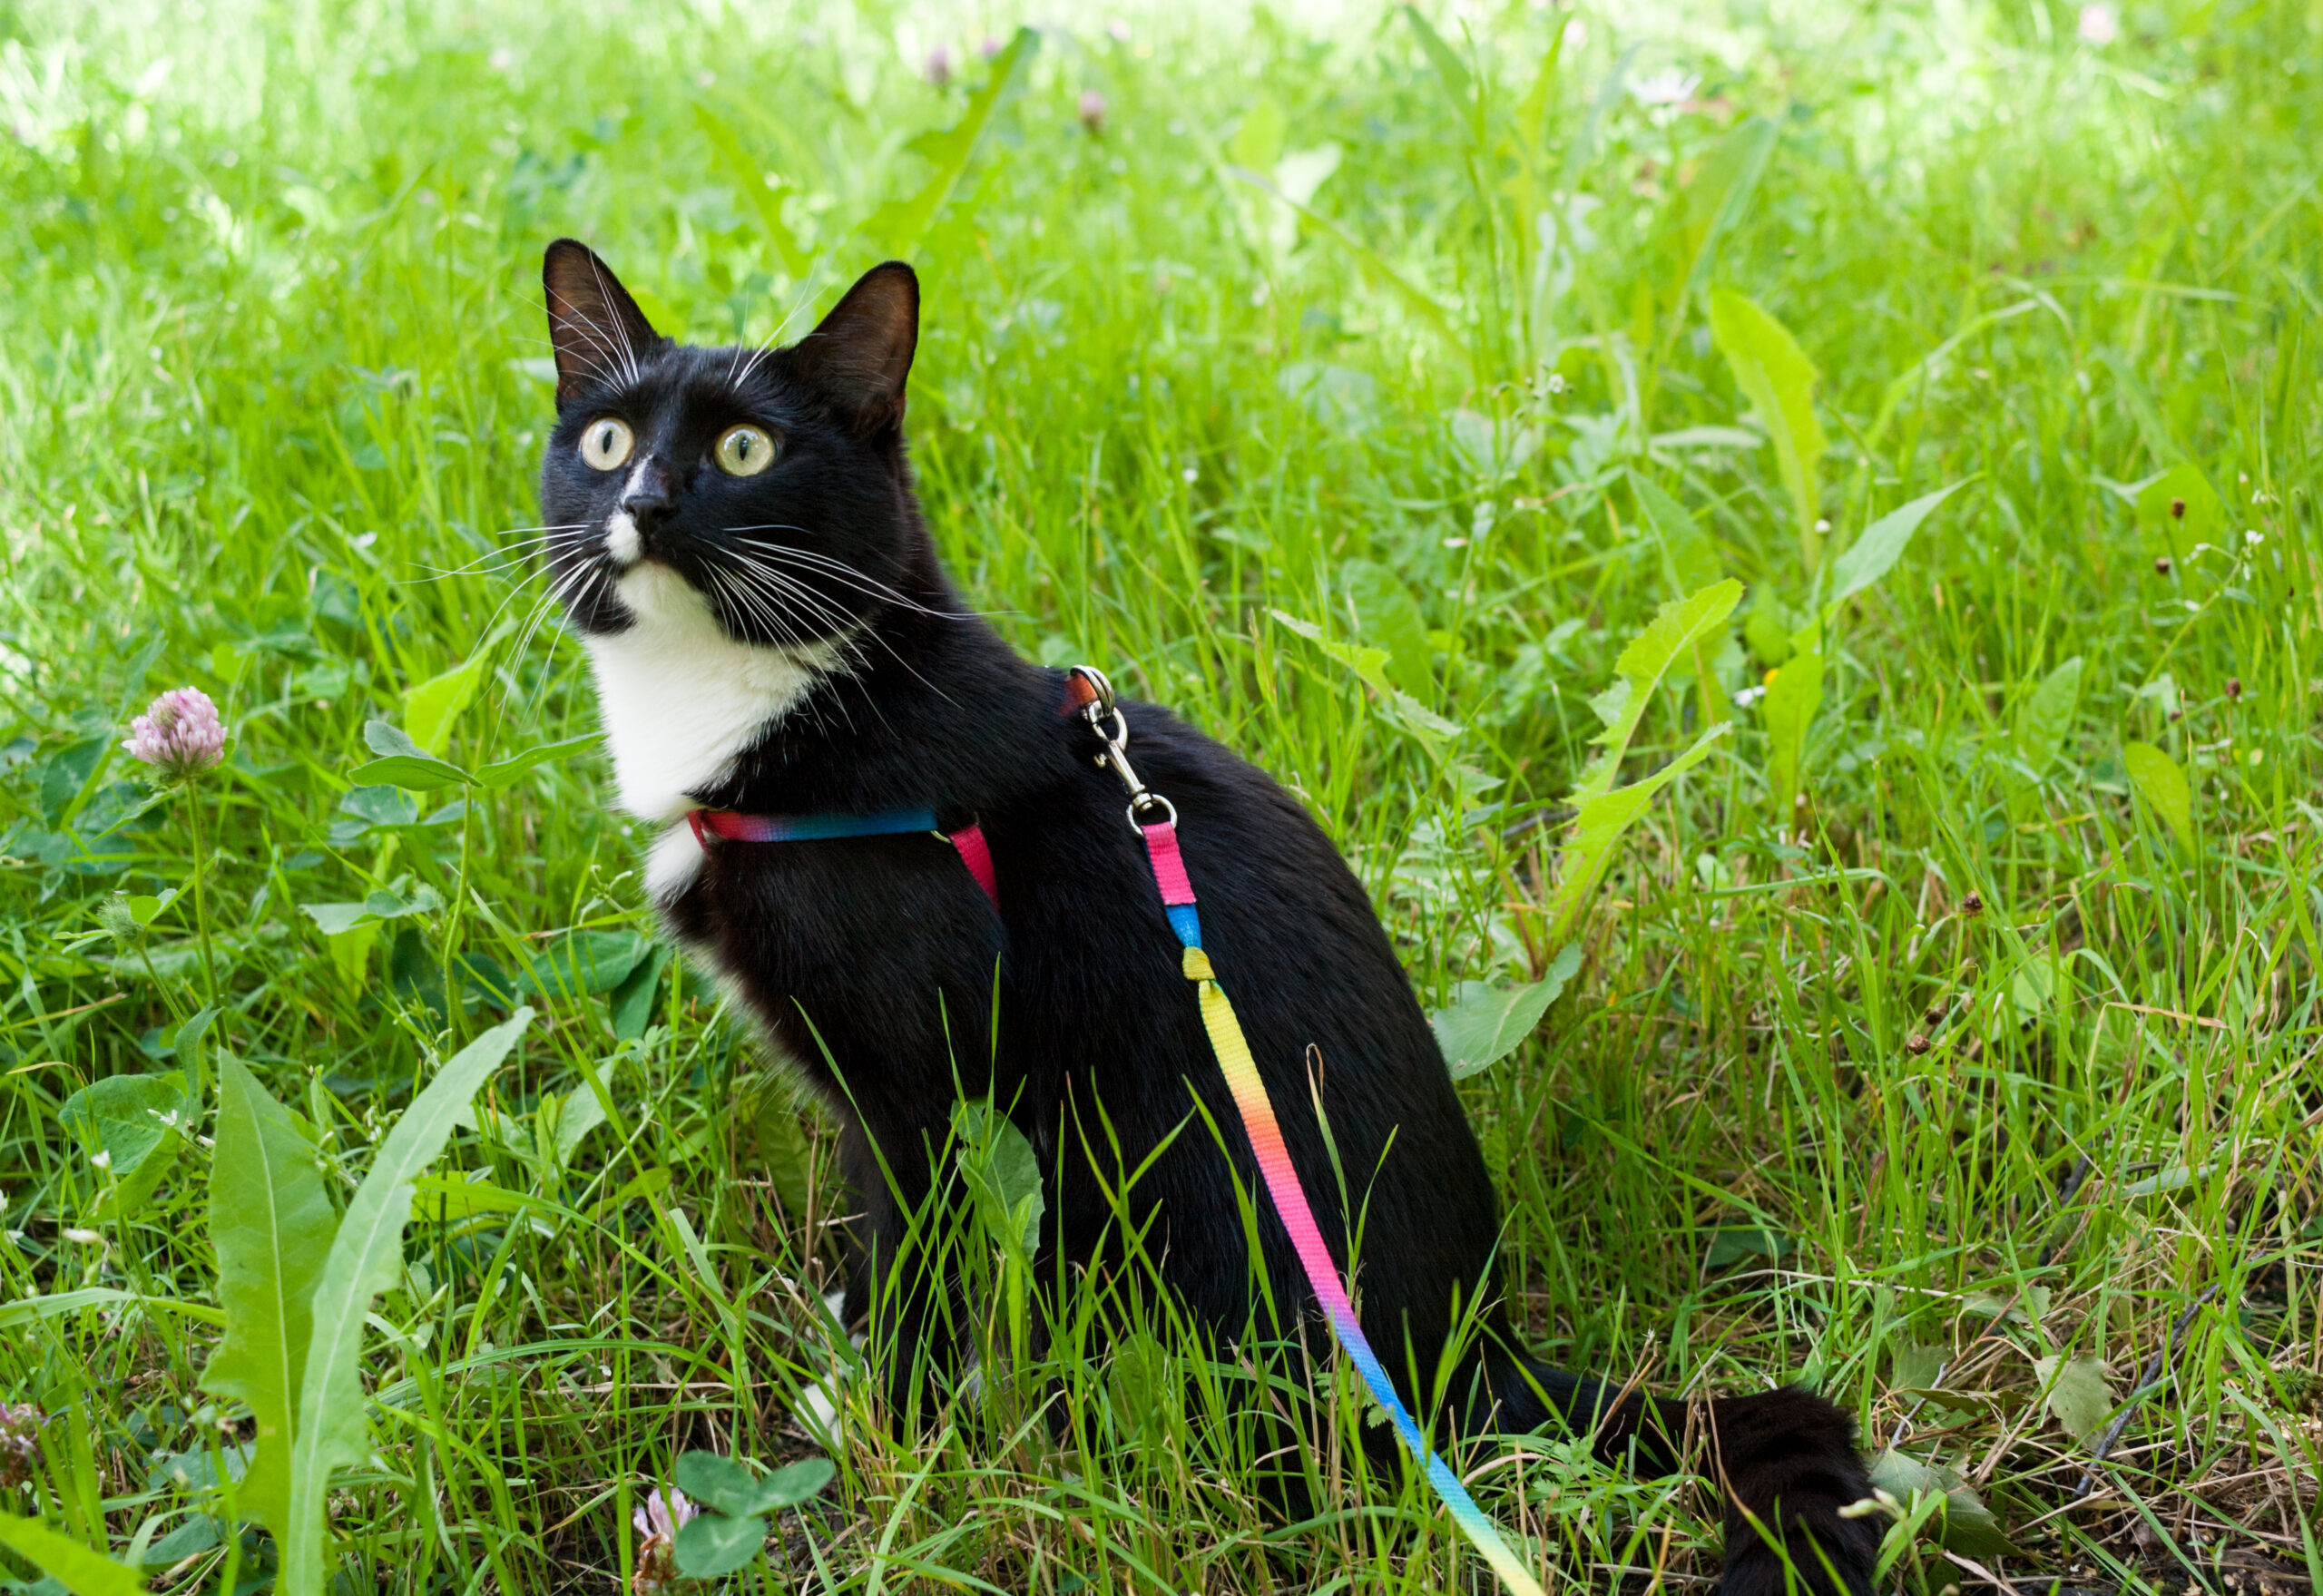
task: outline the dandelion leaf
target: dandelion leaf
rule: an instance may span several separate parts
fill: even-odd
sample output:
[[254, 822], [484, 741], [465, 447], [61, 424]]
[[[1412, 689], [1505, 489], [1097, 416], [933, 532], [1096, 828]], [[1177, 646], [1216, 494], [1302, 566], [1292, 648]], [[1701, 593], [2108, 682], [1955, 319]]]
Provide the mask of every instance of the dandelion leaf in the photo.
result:
[[310, 1336], [312, 1295], [338, 1224], [316, 1165], [315, 1150], [298, 1131], [289, 1114], [240, 1061], [229, 1056], [220, 1062], [220, 1103], [210, 1190], [210, 1229], [219, 1264], [219, 1298], [227, 1317], [225, 1333], [203, 1373], [201, 1386], [211, 1394], [249, 1405], [256, 1423], [256, 1452], [239, 1490], [237, 1503], [280, 1539], [289, 1532], [290, 1467], [296, 1410]]
[[395, 1284], [401, 1268], [401, 1233], [410, 1211], [416, 1180], [434, 1160], [484, 1080], [503, 1062], [532, 1019], [530, 1008], [481, 1035], [446, 1063], [383, 1139], [365, 1180], [350, 1199], [323, 1263], [312, 1297], [312, 1332], [301, 1379], [279, 1589], [287, 1596], [321, 1596], [327, 1584], [325, 1511], [328, 1479], [334, 1469], [361, 1463], [366, 1450], [366, 1401], [359, 1368], [364, 1326], [373, 1297]]

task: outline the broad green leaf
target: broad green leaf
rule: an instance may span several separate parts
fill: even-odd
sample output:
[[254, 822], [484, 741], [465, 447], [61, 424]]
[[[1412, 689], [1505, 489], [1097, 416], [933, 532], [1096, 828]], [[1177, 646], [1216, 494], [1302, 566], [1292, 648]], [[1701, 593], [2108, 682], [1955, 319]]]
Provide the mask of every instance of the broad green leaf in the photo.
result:
[[1581, 950], [1577, 943], [1563, 948], [1542, 980], [1528, 984], [1503, 985], [1479, 982], [1463, 982], [1456, 986], [1455, 1004], [1432, 1013], [1429, 1020], [1453, 1080], [1475, 1075], [1513, 1051], [1527, 1038], [1581, 964]]
[[505, 1060], [533, 1016], [525, 1008], [505, 1023], [486, 1032], [446, 1062], [381, 1141], [365, 1180], [349, 1200], [312, 1296], [312, 1335], [301, 1384], [292, 1456], [288, 1532], [282, 1539], [281, 1596], [324, 1596], [328, 1535], [325, 1513], [329, 1476], [335, 1469], [361, 1463], [366, 1448], [365, 1397], [359, 1373], [363, 1332], [372, 1297], [394, 1284], [401, 1270], [401, 1231], [408, 1218], [415, 1180], [440, 1151], [457, 1117], [486, 1077]]
[[396, 757], [368, 761], [348, 772], [349, 780], [375, 787], [392, 787], [412, 791], [434, 791], [449, 786], [468, 784], [471, 779], [466, 771], [446, 760], [426, 758]]
[[1890, 1385], [1900, 1388], [1927, 1388], [1935, 1385], [1946, 1361], [1945, 1348], [1939, 1346], [1899, 1339], [1889, 1342]]
[[2136, 497], [2136, 520], [2151, 533], [2171, 556], [2181, 563], [2191, 558], [2197, 544], [2216, 543], [2227, 529], [2226, 510], [2200, 471], [2191, 463], [2180, 463], [2144, 485]]
[[189, 1093], [198, 1103], [203, 1095], [205, 1080], [201, 1062], [201, 1045], [221, 1013], [216, 1005], [206, 1005], [197, 1011], [178, 1027], [172, 1039], [172, 1045], [190, 1083]]
[[397, 893], [383, 889], [373, 890], [363, 902], [303, 905], [299, 907], [327, 937], [335, 937], [386, 921], [415, 915], [434, 913], [441, 907], [441, 899], [433, 888], [422, 885], [407, 899]]
[[1404, 582], [1392, 572], [1376, 563], [1360, 559], [1345, 562], [1340, 571], [1367, 641], [1387, 649], [1386, 672], [1404, 692], [1423, 702], [1436, 693], [1432, 647], [1423, 615]]
[[990, 1232], [1013, 1251], [1027, 1255], [1035, 1247], [1045, 1204], [1039, 1164], [1029, 1141], [1006, 1117], [981, 1100], [955, 1104], [953, 1121], [963, 1148], [963, 1163], [973, 1199]]
[[401, 729], [385, 720], [371, 720], [365, 721], [364, 735], [366, 746], [375, 754], [383, 758], [404, 757], [425, 759], [430, 757]]
[[1609, 792], [1632, 735], [1662, 678], [1699, 641], [1714, 634], [1730, 615], [1743, 595], [1740, 583], [1729, 579], [1659, 606], [1653, 620], [1623, 650], [1616, 661], [1616, 682], [1593, 701], [1606, 727], [1593, 740], [1606, 751], [1584, 770], [1571, 797], [1579, 805]]
[[123, 1214], [140, 1209], [175, 1156], [181, 1142], [176, 1128], [190, 1124], [198, 1108], [190, 1096], [185, 1074], [174, 1071], [164, 1073], [122, 1075], [101, 1079], [71, 1095], [58, 1112], [59, 1121], [93, 1159], [102, 1155], [105, 1170], [120, 1183], [118, 1204]]
[[1931, 1466], [1890, 1449], [1873, 1464], [1868, 1474], [1871, 1483], [1907, 1503], [1916, 1495], [1943, 1497], [1944, 1508], [1935, 1539], [1950, 1550], [1983, 1560], [2023, 1554], [1978, 1496], [1953, 1470], [1938, 1465]]
[[366, 722], [365, 743], [378, 758], [353, 769], [348, 778], [358, 784], [397, 787], [416, 791], [432, 791], [446, 786], [468, 784], [472, 778], [461, 767], [431, 755], [401, 729], [377, 720]]
[[1822, 696], [1822, 653], [1818, 645], [1796, 650], [1775, 673], [1760, 706], [1760, 714], [1768, 742], [1766, 772], [1775, 804], [1777, 827], [1788, 828], [1801, 787], [1805, 745]]
[[1968, 1292], [1962, 1299], [1964, 1310], [1970, 1315], [2028, 1325], [2039, 1324], [2049, 1313], [2053, 1293], [2051, 1288], [2038, 1284], [2002, 1289], [1983, 1289]]
[[800, 1504], [820, 1493], [837, 1474], [836, 1466], [826, 1458], [809, 1458], [797, 1461], [774, 1470], [760, 1482], [753, 1511], [763, 1512]]
[[441, 758], [456, 719], [472, 703], [482, 684], [497, 641], [497, 632], [476, 649], [464, 664], [405, 690], [405, 730], [421, 753], [427, 757]]
[[218, 1521], [205, 1513], [188, 1519], [168, 1534], [139, 1552], [132, 1541], [130, 1561], [142, 1570], [166, 1569], [188, 1557], [215, 1548], [221, 1541]]
[[523, 994], [555, 997], [594, 995], [614, 992], [654, 947], [651, 939], [638, 933], [627, 931], [570, 931], [533, 959], [530, 966], [518, 977], [517, 989]]
[[1665, 578], [1676, 594], [1688, 594], [1719, 582], [1723, 573], [1717, 548], [1681, 504], [1652, 479], [1633, 471], [1629, 475], [1642, 522], [1653, 534], [1661, 553]]
[[2060, 963], [2045, 951], [2028, 954], [2011, 974], [2009, 990], [2011, 1009], [2019, 1023], [2034, 1020], [2054, 1007], [2064, 976]]
[[1759, 1225], [1724, 1226], [1712, 1229], [1704, 1258], [1704, 1268], [1713, 1270], [1722, 1269], [1752, 1258], [1779, 1259], [1796, 1249], [1796, 1243], [1783, 1233]]
[[361, 822], [358, 831], [375, 827], [391, 827], [416, 824], [419, 818], [419, 805], [407, 790], [394, 785], [356, 785], [341, 797], [338, 809]]
[[1657, 793], [1707, 756], [1712, 743], [1730, 730], [1730, 722], [1722, 722], [1706, 730], [1687, 751], [1646, 778], [1613, 791], [1594, 793], [1583, 798], [1562, 855], [1558, 881], [1549, 898], [1547, 936], [1553, 945], [1573, 943], [1583, 911], [1611, 864], [1617, 843]]
[[0, 1542], [30, 1562], [75, 1596], [144, 1596], [144, 1581], [139, 1573], [39, 1522], [0, 1511]]
[[553, 1134], [553, 1151], [559, 1170], [568, 1167], [579, 1146], [591, 1131], [607, 1121], [603, 1107], [593, 1088], [584, 1082], [561, 1099]]
[[720, 164], [723, 167], [739, 197], [751, 209], [792, 278], [804, 279], [812, 268], [813, 257], [800, 247], [781, 215], [779, 187], [770, 185], [770, 175], [748, 155], [733, 129], [704, 103], [697, 102], [694, 106], [696, 120]]
[[475, 780], [489, 788], [504, 788], [524, 774], [543, 764], [561, 760], [594, 744], [598, 739], [590, 734], [550, 743], [537, 745], [511, 757], [482, 767], [475, 774]]
[[799, 1111], [787, 1082], [779, 1075], [763, 1078], [749, 1120], [756, 1164], [772, 1184], [787, 1212], [797, 1217], [809, 1211], [812, 1192], [812, 1164], [810, 1150], [799, 1122]]
[[733, 1517], [752, 1513], [759, 1476], [742, 1461], [705, 1451], [691, 1450], [677, 1457], [671, 1477], [678, 1490], [700, 1506]]
[[808, 1501], [825, 1487], [837, 1473], [833, 1464], [824, 1458], [804, 1459], [760, 1476], [743, 1462], [702, 1451], [690, 1451], [679, 1456], [672, 1475], [678, 1488], [695, 1502], [729, 1516], [763, 1514]]
[[987, 81], [971, 95], [962, 117], [952, 127], [922, 135], [908, 146], [929, 162], [935, 170], [926, 183], [910, 198], [885, 202], [863, 223], [862, 232], [897, 256], [907, 255], [952, 195], [981, 144], [995, 110], [1014, 86], [1038, 44], [1039, 34], [1032, 28], [1020, 26], [1009, 44], [994, 59]]
[[1759, 666], [1770, 669], [1780, 666], [1793, 651], [1791, 619], [1771, 588], [1762, 584], [1743, 625], [1743, 635]]
[[2070, 732], [2078, 706], [2083, 666], [2083, 657], [2075, 656], [2052, 670], [2019, 706], [2012, 733], [2016, 758], [2036, 778], [2042, 776], [2057, 758]]
[[721, 1513], [705, 1512], [686, 1523], [676, 1535], [672, 1551], [679, 1572], [692, 1580], [713, 1579], [746, 1567], [762, 1548], [770, 1530], [765, 1519], [755, 1516], [730, 1517]]
[[1260, 171], [1271, 170], [1281, 156], [1289, 129], [1289, 121], [1279, 103], [1270, 95], [1262, 94], [1246, 113], [1224, 149], [1228, 161], [1240, 167]]
[[315, 1150], [244, 1064], [230, 1055], [221, 1059], [219, 1113], [210, 1185], [210, 1228], [219, 1263], [218, 1297], [226, 1313], [226, 1331], [202, 1374], [202, 1389], [249, 1406], [256, 1422], [256, 1453], [238, 1495], [239, 1506], [281, 1538], [289, 1530], [289, 1479], [297, 1404], [310, 1338], [312, 1295], [338, 1224], [318, 1170]]
[[1338, 641], [1328, 637], [1320, 627], [1276, 610], [1269, 611], [1275, 620], [1293, 632], [1315, 643], [1328, 655], [1350, 670], [1426, 740], [1431, 738], [1452, 738], [1462, 734], [1463, 727], [1434, 712], [1396, 685], [1387, 672], [1390, 656], [1386, 649]]
[[1149, 1443], [1161, 1428], [1160, 1416], [1167, 1398], [1165, 1384], [1171, 1377], [1171, 1356], [1166, 1347], [1149, 1330], [1140, 1327], [1115, 1341], [1106, 1362], [1106, 1389], [1117, 1430], [1130, 1439]]
[[54, 827], [66, 826], [92, 792], [114, 749], [112, 739], [101, 737], [83, 739], [62, 749], [44, 764], [38, 785], [40, 808], [45, 823]]
[[1744, 396], [1749, 399], [1775, 446], [1779, 475], [1793, 504], [1803, 560], [1810, 573], [1821, 563], [1821, 540], [1815, 525], [1820, 512], [1819, 460], [1828, 446], [1814, 410], [1813, 391], [1818, 374], [1786, 328], [1755, 303], [1732, 290], [1716, 289], [1710, 296], [1711, 331]]
[[642, 1036], [651, 1025], [662, 975], [673, 960], [673, 950], [665, 944], [655, 943], [634, 964], [608, 995], [609, 1013], [616, 1041], [633, 1041]]
[[2198, 846], [2193, 823], [2191, 788], [2181, 769], [2165, 750], [2141, 741], [2128, 741], [2123, 746], [2123, 764], [2139, 795], [2179, 839], [2190, 856], [2198, 857]]
[[1903, 504], [1872, 523], [1854, 544], [1832, 562], [1829, 593], [1822, 612], [1827, 619], [1836, 613], [1839, 604], [1879, 581], [1891, 569], [1923, 521], [1944, 500], [1967, 484], [1965, 479]]
[[1755, 114], [1737, 123], [1701, 163], [1685, 190], [1680, 208], [1677, 259], [1684, 274], [1670, 297], [1674, 306], [1684, 294], [1697, 289], [1709, 274], [1718, 243], [1747, 211], [1779, 140], [1777, 124], [1769, 117]]
[[2098, 1356], [2083, 1356], [2068, 1359], [2053, 1356], [2034, 1359], [2036, 1373], [2046, 1389], [2046, 1407], [2068, 1433], [2085, 1444], [2093, 1444], [2117, 1403], [2108, 1381], [2108, 1366]]

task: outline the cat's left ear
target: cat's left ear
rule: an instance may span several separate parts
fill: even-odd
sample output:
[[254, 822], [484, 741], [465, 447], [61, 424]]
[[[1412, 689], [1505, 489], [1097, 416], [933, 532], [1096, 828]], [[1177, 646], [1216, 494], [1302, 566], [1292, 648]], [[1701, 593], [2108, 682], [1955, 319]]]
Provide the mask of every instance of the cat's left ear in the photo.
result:
[[569, 238], [557, 240], [547, 248], [544, 263], [544, 284], [557, 376], [557, 401], [563, 406], [591, 383], [617, 384], [634, 376], [638, 361], [663, 341], [610, 268], [589, 247]]
[[892, 259], [868, 270], [792, 352], [797, 371], [824, 391], [859, 430], [870, 433], [900, 425], [905, 410], [907, 380], [916, 349], [919, 300], [918, 282], [911, 266]]

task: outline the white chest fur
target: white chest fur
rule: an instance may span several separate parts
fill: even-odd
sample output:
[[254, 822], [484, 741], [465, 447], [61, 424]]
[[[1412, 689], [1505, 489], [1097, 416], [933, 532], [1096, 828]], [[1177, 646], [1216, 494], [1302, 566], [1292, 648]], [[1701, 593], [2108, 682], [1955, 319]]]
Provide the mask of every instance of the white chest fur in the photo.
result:
[[841, 645], [829, 642], [796, 650], [738, 642], [717, 623], [699, 592], [664, 566], [650, 562], [634, 566], [619, 579], [619, 593], [636, 619], [624, 632], [586, 638], [597, 687], [601, 720], [613, 762], [622, 807], [642, 818], [670, 818], [694, 806], [688, 794], [720, 779], [739, 752], [794, 707], [846, 658]]

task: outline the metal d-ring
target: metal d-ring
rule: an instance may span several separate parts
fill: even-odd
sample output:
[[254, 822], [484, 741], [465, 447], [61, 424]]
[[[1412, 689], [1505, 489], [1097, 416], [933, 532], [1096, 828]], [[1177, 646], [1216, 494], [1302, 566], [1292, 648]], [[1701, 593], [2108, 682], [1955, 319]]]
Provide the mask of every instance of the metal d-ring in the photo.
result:
[[1132, 799], [1127, 808], [1127, 816], [1133, 829], [1142, 835], [1144, 827], [1138, 818], [1141, 808], [1144, 806], [1158, 806], [1167, 813], [1167, 818], [1163, 823], [1174, 828], [1177, 821], [1177, 813], [1170, 799], [1149, 790], [1140, 790]]

